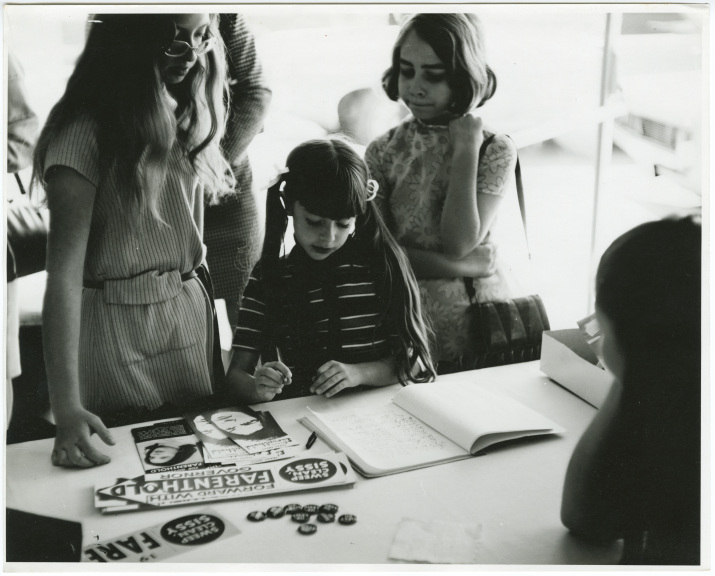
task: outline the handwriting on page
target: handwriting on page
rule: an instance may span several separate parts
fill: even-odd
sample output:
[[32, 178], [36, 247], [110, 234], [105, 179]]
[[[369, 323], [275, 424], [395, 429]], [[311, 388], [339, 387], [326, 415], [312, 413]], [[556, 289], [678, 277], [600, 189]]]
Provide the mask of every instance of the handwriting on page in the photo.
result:
[[430, 427], [393, 405], [387, 405], [377, 410], [358, 412], [343, 412], [338, 416], [321, 415], [344, 441], [359, 453], [387, 459], [404, 457], [410, 454], [432, 451], [438, 452], [446, 446], [447, 442]]

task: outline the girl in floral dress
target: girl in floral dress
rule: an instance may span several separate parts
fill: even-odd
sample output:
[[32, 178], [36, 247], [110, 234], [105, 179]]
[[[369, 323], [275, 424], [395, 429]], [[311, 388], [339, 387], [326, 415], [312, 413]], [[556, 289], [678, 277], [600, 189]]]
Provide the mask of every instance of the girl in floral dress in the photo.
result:
[[[494, 94], [497, 79], [486, 64], [483, 29], [479, 20], [474, 14], [417, 14], [408, 21], [396, 39], [391, 67], [383, 77], [383, 86], [390, 99], [403, 101], [412, 113], [400, 124], [372, 142], [366, 150], [366, 160], [379, 186], [378, 200], [394, 235], [405, 248], [419, 283], [425, 309], [431, 316], [436, 335], [435, 354], [441, 373], [469, 368], [475, 346], [471, 334], [469, 309], [470, 301], [464, 286], [464, 277], [479, 278], [475, 285], [478, 298], [507, 298], [513, 289], [502, 270], [496, 274], [498, 260], [494, 230], [496, 218], [512, 179], [517, 157], [515, 144], [505, 135], [484, 133], [480, 118], [471, 113]], [[486, 138], [491, 138], [483, 151], [479, 151]]]

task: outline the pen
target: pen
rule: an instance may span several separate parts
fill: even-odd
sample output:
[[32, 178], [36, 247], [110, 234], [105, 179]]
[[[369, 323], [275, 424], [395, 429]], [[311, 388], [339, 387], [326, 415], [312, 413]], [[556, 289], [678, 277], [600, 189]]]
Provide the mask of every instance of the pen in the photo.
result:
[[315, 442], [317, 438], [317, 434], [314, 430], [309, 437], [307, 442], [306, 445], [306, 449], [310, 449]]
[[[279, 348], [276, 345], [276, 355], [278, 362], [283, 363], [284, 363], [283, 360], [282, 355]], [[286, 376], [285, 375], [281, 375], [281, 379], [283, 384], [286, 384], [288, 380]]]

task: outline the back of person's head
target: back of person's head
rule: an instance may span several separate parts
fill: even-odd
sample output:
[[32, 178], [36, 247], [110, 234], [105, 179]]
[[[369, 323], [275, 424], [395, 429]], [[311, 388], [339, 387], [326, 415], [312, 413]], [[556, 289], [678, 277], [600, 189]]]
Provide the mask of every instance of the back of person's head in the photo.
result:
[[[207, 34], [217, 39], [214, 48], [199, 59], [180, 84], [165, 87], [160, 68], [160, 60], [176, 35], [175, 14], [97, 14], [92, 17], [85, 46], [70, 77], [64, 95], [51, 111], [36, 149], [34, 181], [44, 184], [41, 170], [50, 141], [57, 132], [79, 116], [87, 116], [96, 122], [101, 179], [116, 168], [122, 191], [129, 191], [129, 200], [145, 206], [159, 219], [155, 195], [163, 182], [168, 155], [178, 136], [199, 176], [212, 189], [224, 190], [225, 168], [218, 146], [225, 124], [224, 94], [225, 80], [225, 53], [218, 31], [217, 15], [211, 15]], [[145, 162], [147, 168], [139, 170], [139, 162]]]
[[266, 281], [268, 294], [278, 280], [277, 265], [283, 244], [289, 212], [297, 201], [311, 214], [336, 221], [355, 217], [355, 231], [350, 246], [365, 263], [376, 267], [386, 285], [390, 300], [386, 303], [388, 312], [397, 323], [398, 341], [393, 343], [396, 350], [398, 372], [401, 382], [410, 379], [411, 365], [416, 358], [420, 358], [428, 373], [424, 378], [429, 378], [435, 375], [428, 344], [428, 327], [423, 316], [417, 283], [406, 255], [390, 232], [374, 200], [377, 192], [377, 182], [371, 179], [367, 165], [351, 144], [339, 136], [307, 141], [297, 146], [289, 155], [286, 162], [286, 170], [268, 190], [266, 205], [266, 230], [261, 261], [262, 273]]
[[383, 75], [383, 89], [392, 100], [397, 100], [399, 96], [398, 90], [401, 48], [408, 34], [414, 31], [420, 39], [429, 44], [446, 68], [447, 81], [454, 94], [452, 112], [460, 115], [482, 105], [492, 97], [497, 87], [496, 76], [486, 62], [486, 54], [483, 25], [478, 17], [471, 13], [421, 13], [411, 17], [402, 28], [394, 45], [391, 66]]
[[[700, 221], [693, 217], [665, 219], [640, 225], [615, 240], [603, 255], [598, 269], [596, 281], [596, 307], [598, 312], [606, 316], [612, 326], [623, 358], [626, 386], [636, 386], [644, 374], [679, 375], [690, 379], [699, 373], [701, 326], [702, 232]], [[642, 384], [655, 387], [656, 381]]]

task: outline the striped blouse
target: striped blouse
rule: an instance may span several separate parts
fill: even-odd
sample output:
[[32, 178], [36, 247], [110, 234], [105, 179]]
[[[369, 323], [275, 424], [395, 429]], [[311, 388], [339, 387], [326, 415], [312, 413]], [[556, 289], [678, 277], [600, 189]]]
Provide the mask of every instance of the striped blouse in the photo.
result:
[[361, 263], [349, 241], [340, 251], [323, 261], [314, 261], [297, 244], [289, 255], [280, 261], [280, 286], [275, 287], [275, 298], [278, 303], [274, 310], [266, 310], [266, 284], [262, 278], [260, 262], [252, 273], [243, 298], [233, 345], [235, 351], [249, 351], [261, 354], [263, 361], [276, 360], [276, 347], [280, 352], [282, 361], [289, 367], [293, 375], [292, 384], [284, 388], [279, 399], [310, 395], [309, 389], [317, 369], [327, 361], [332, 360], [352, 364], [379, 360], [392, 355], [391, 335], [397, 334], [392, 321], [386, 314], [387, 291], [378, 274], [370, 267]]

